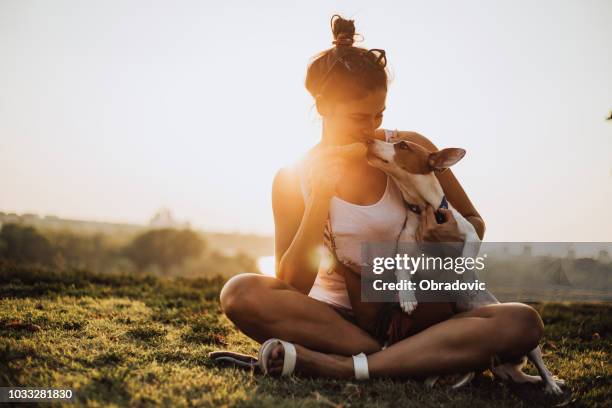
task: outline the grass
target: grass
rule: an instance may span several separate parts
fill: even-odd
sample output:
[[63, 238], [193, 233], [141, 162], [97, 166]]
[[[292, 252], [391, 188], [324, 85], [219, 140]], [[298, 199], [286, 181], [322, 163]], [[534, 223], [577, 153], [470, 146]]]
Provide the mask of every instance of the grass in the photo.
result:
[[[78, 406], [229, 406], [250, 407], [273, 406], [334, 406], [355, 407], [438, 406], [505, 407], [549, 405], [560, 401], [545, 397], [533, 387], [511, 387], [485, 375], [479, 377], [465, 389], [454, 391], [444, 389], [426, 390], [420, 382], [385, 379], [366, 383], [295, 377], [281, 380], [265, 377], [238, 369], [215, 367], [206, 356], [211, 350], [228, 348], [255, 355], [259, 345], [237, 331], [220, 311], [218, 297], [224, 279], [165, 279], [148, 276], [96, 275], [83, 271], [62, 272], [32, 267], [0, 266], [0, 386], [45, 387], [73, 388]], [[546, 303], [534, 305], [540, 312], [546, 325], [546, 334], [542, 344], [545, 360], [553, 373], [566, 380], [572, 393], [568, 401], [571, 406], [607, 406], [611, 397], [610, 338], [611, 304], [584, 304]]]

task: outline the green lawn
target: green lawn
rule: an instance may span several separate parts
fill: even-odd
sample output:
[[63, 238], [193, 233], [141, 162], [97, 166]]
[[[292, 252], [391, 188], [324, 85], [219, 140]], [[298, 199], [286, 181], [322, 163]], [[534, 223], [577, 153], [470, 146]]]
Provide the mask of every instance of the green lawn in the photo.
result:
[[[485, 375], [476, 378], [470, 386], [458, 391], [442, 389], [426, 390], [421, 383], [410, 381], [377, 380], [366, 383], [303, 378], [273, 379], [232, 368], [217, 368], [206, 357], [211, 350], [227, 348], [256, 355], [258, 344], [238, 332], [219, 310], [218, 296], [223, 279], [169, 280], [147, 276], [141, 277], [91, 274], [83, 271], [58, 272], [34, 268], [0, 266], [0, 386], [45, 387], [73, 388], [78, 405], [105, 406], [259, 406], [437, 406], [504, 407], [549, 405], [559, 401], [546, 398], [534, 387], [510, 387]], [[553, 373], [566, 380], [571, 393], [570, 406], [606, 406], [611, 397], [610, 334], [612, 307], [608, 304], [535, 304], [546, 324], [545, 338], [542, 344], [545, 360]]]

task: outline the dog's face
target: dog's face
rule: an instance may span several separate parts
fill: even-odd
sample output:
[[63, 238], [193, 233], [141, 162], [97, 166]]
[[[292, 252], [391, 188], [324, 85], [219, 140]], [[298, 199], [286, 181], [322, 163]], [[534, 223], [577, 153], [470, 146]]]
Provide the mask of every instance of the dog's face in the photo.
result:
[[368, 163], [373, 166], [382, 170], [386, 173], [399, 178], [406, 175], [423, 175], [428, 174], [434, 171], [442, 171], [458, 162], [466, 153], [465, 149], [455, 148], [449, 148], [443, 149], [437, 152], [431, 152], [416, 143], [405, 140], [398, 140], [391, 143], [375, 139], [368, 141], [367, 159]]

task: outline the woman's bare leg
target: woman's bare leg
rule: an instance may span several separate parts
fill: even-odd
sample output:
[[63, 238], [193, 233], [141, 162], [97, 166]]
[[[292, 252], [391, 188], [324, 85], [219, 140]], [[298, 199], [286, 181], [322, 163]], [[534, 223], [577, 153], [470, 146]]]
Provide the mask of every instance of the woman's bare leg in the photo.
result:
[[350, 356], [363, 352], [369, 354], [381, 349], [379, 343], [365, 331], [341, 317], [335, 310], [325, 303], [309, 297], [282, 281], [275, 278], [251, 273], [233, 276], [224, 286], [220, 294], [220, 303], [225, 314], [244, 334], [261, 343], [273, 337], [296, 343], [309, 349], [341, 356]]
[[[303, 373], [336, 378], [351, 378], [354, 374], [351, 356], [364, 351], [368, 356], [370, 377], [406, 377], [419, 378], [431, 375], [471, 371], [488, 367], [493, 356], [497, 355], [504, 359], [514, 359], [526, 354], [536, 346], [543, 333], [543, 324], [537, 312], [529, 306], [518, 303], [509, 303], [490, 305], [456, 315], [449, 319], [436, 324], [383, 350], [376, 341], [363, 330], [340, 317], [333, 309], [324, 303], [308, 297], [280, 280], [255, 274], [243, 274], [230, 279], [221, 292], [221, 304], [225, 314], [247, 335], [261, 343], [272, 336], [295, 343], [298, 356], [296, 370]], [[277, 347], [271, 354], [269, 364], [272, 369], [271, 374], [280, 373], [283, 359], [283, 347]]]
[[503, 360], [512, 360], [524, 355], [536, 347], [543, 333], [543, 324], [537, 312], [529, 306], [519, 303], [506, 303], [485, 306], [471, 311], [458, 314], [450, 319], [434, 325], [383, 350], [368, 356], [370, 377], [423, 377], [431, 375], [472, 371], [489, 367], [493, 356], [497, 355]]
[[[452, 318], [436, 324], [385, 349], [368, 355], [368, 362], [370, 378], [383, 377], [406, 378], [424, 378], [431, 375], [466, 372], [483, 369], [489, 367], [493, 356], [497, 355], [503, 360], [513, 360], [528, 353], [536, 346], [542, 334], [543, 326], [540, 317], [534, 309], [518, 302], [486, 306], [472, 311], [459, 314]], [[316, 352], [296, 344], [298, 358], [296, 370], [304, 374], [336, 378], [351, 378], [355, 375], [351, 357]], [[273, 351], [270, 364], [274, 369], [271, 374], [279, 374], [282, 368], [283, 356], [282, 346]]]

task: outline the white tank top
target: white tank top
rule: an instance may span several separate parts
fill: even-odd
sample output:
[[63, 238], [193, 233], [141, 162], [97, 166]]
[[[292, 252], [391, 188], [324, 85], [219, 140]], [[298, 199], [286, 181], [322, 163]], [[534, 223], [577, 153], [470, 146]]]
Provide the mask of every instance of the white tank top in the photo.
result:
[[[401, 192], [391, 177], [387, 176], [387, 183], [385, 191], [380, 200], [376, 204], [362, 206], [348, 202], [336, 196], [332, 197], [330, 204], [328, 226], [331, 230], [336, 248], [336, 254], [340, 262], [347, 262], [359, 265], [363, 263], [362, 254], [362, 243], [369, 242], [397, 241], [403, 227], [406, 216], [406, 210]], [[346, 287], [344, 277], [333, 269], [323, 258], [317, 276], [308, 296], [342, 308], [352, 310]], [[309, 193], [303, 166], [300, 166], [300, 180], [302, 193], [305, 203]], [[391, 132], [385, 129], [385, 138], [387, 142], [391, 136]], [[395, 256], [394, 252], [387, 254], [377, 254], [377, 256]], [[332, 257], [326, 247], [324, 257]]]

